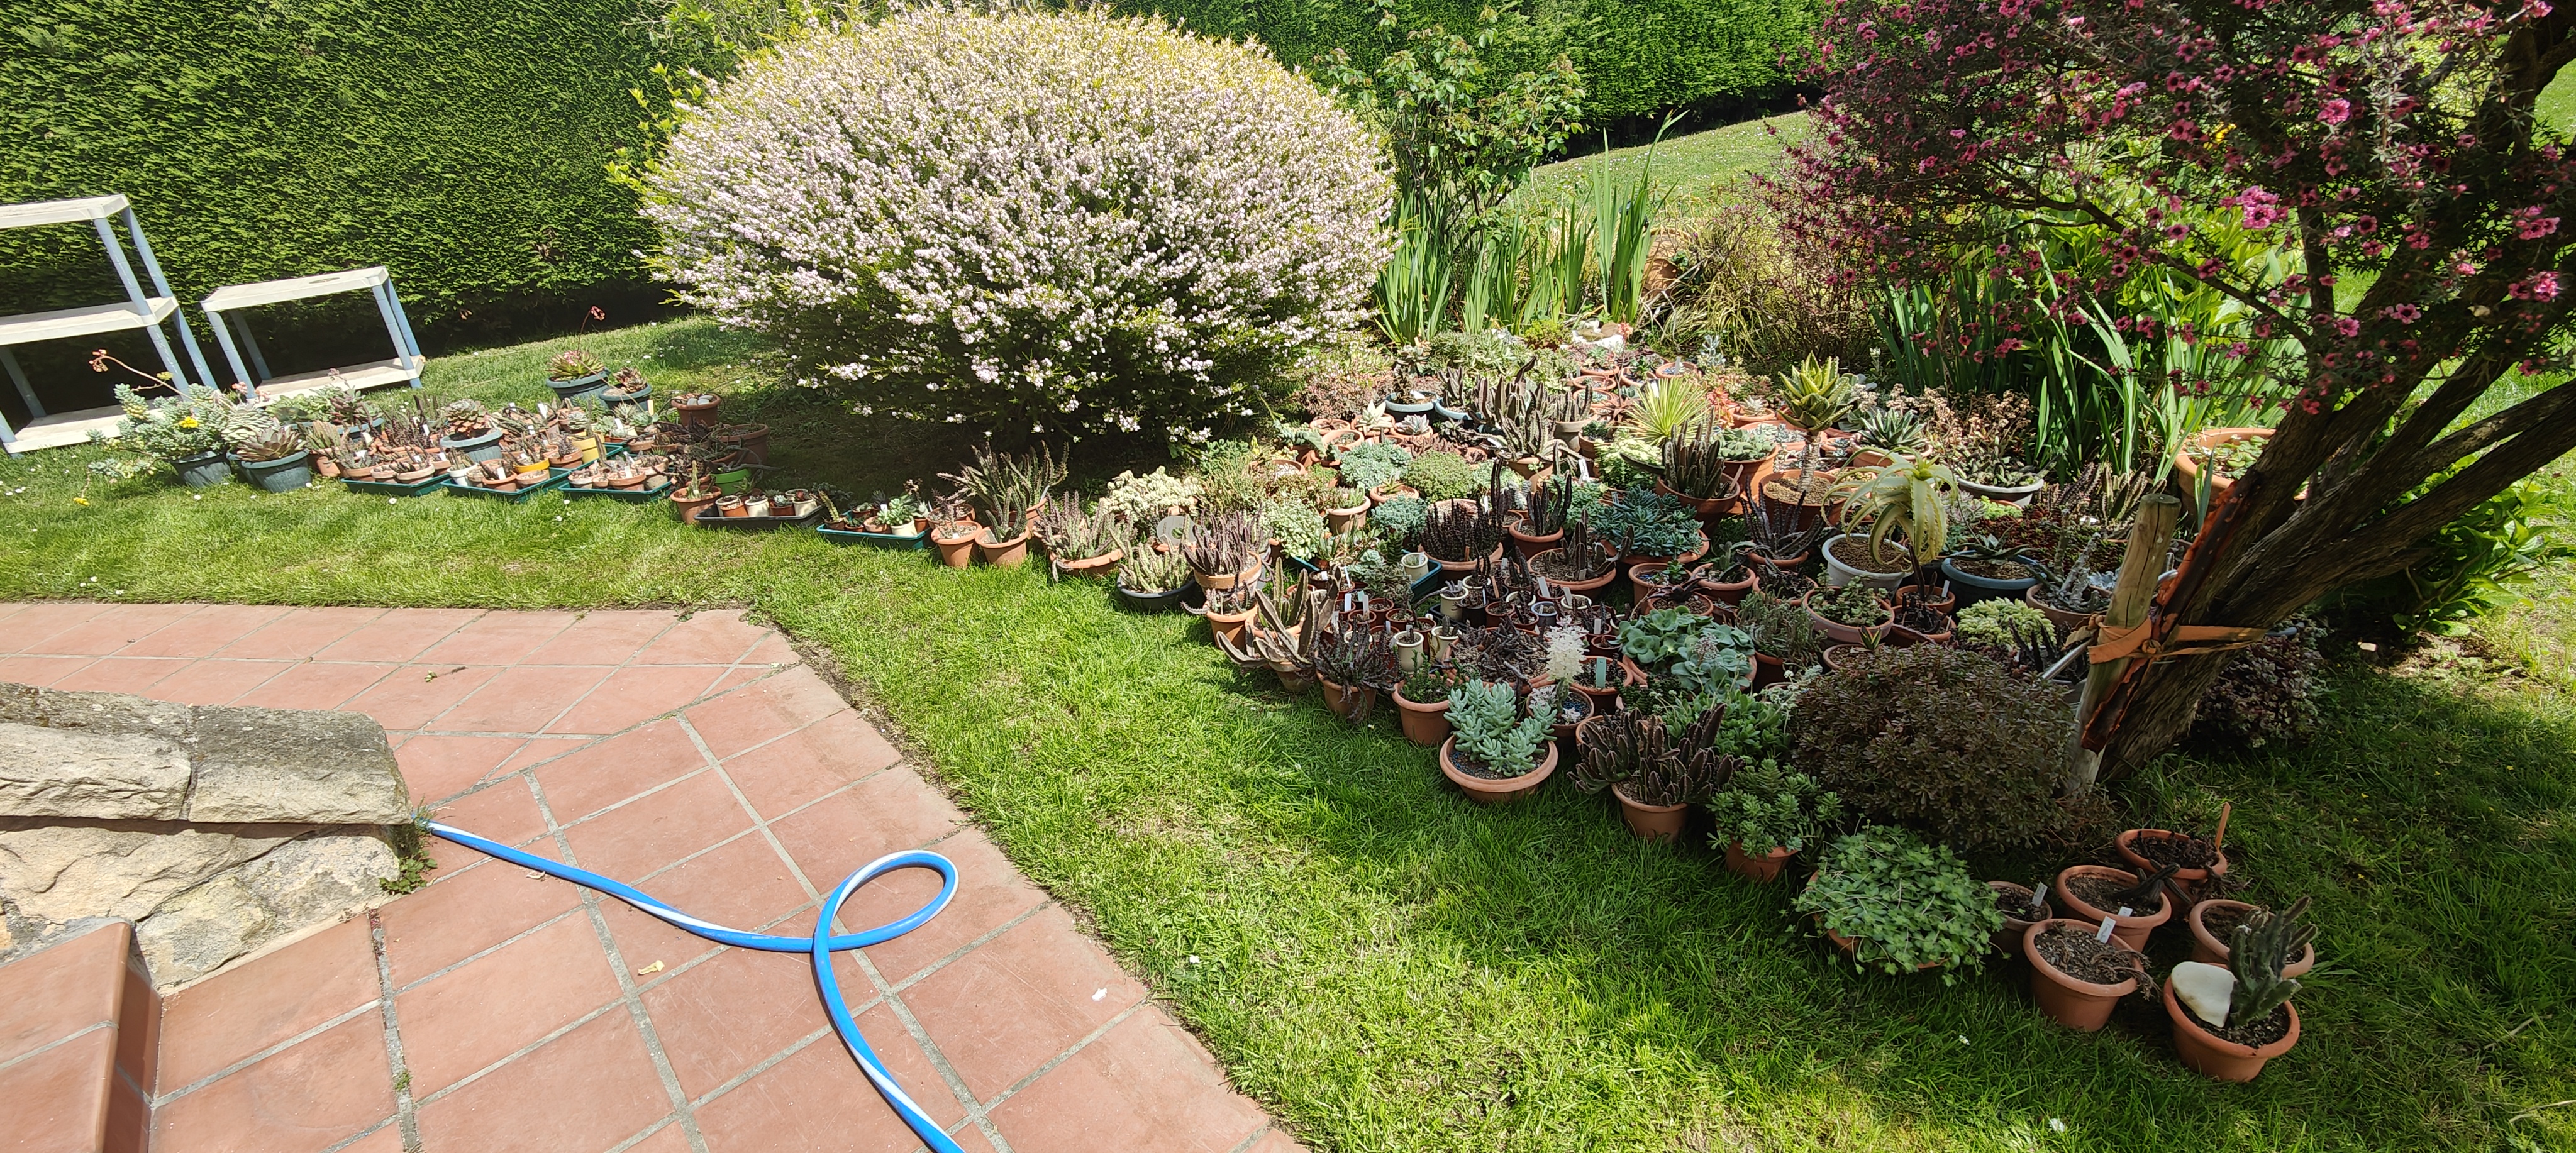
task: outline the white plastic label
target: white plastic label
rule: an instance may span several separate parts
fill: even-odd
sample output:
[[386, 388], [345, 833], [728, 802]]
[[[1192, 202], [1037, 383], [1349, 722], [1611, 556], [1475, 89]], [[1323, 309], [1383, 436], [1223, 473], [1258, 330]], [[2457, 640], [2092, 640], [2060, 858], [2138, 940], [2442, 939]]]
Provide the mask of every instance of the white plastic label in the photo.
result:
[[2035, 888], [2031, 902], [2034, 907], [2045, 907], [2049, 886], [2044, 883]]
[[2107, 943], [2113, 935], [2116, 918], [2111, 916], [2106, 916], [2101, 923], [2096, 934], [2097, 941]]

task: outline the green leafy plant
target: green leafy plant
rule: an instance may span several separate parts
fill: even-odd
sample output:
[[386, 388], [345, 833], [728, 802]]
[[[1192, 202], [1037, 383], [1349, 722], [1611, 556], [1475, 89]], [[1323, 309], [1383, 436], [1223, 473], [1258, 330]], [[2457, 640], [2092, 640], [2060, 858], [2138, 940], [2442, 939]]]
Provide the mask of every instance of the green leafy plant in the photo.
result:
[[1653, 492], [1630, 489], [1617, 504], [1605, 504], [1592, 514], [1591, 529], [1596, 537], [1613, 544], [1624, 557], [1679, 557], [1700, 548], [1701, 531], [1696, 513], [1678, 499]]
[[1706, 388], [1697, 381], [1689, 378], [1657, 378], [1639, 386], [1634, 405], [1629, 410], [1624, 431], [1650, 445], [1659, 446], [1688, 430], [1706, 426], [1710, 415]]
[[2015, 643], [2014, 631], [2017, 627], [2024, 637], [2043, 638], [2051, 636], [2053, 627], [2041, 612], [2020, 599], [1997, 598], [1976, 603], [1960, 611], [1957, 617], [1955, 639], [1960, 645], [2009, 650]]
[[1877, 406], [1866, 409], [1858, 418], [1856, 431], [1861, 444], [1899, 456], [1913, 456], [1921, 454], [1927, 446], [1928, 430], [1924, 417], [1919, 413], [1904, 407]]
[[1805, 669], [1818, 663], [1825, 645], [1825, 639], [1805, 610], [1792, 601], [1758, 589], [1748, 594], [1737, 606], [1738, 624], [1753, 637], [1757, 652], [1774, 657], [1789, 669]]
[[1754, 671], [1754, 641], [1750, 634], [1735, 626], [1713, 623], [1690, 640], [1682, 657], [1673, 663], [1669, 671], [1673, 678], [1694, 690], [1723, 697], [1750, 681]]
[[1524, 776], [1536, 767], [1538, 746], [1550, 737], [1550, 717], [1524, 714], [1511, 684], [1479, 680], [1456, 686], [1449, 695], [1451, 721], [1457, 757], [1477, 765], [1500, 777]]
[[1728, 466], [1736, 462], [1718, 448], [1719, 436], [1704, 426], [1684, 430], [1664, 442], [1661, 474], [1665, 485], [1683, 497], [1702, 500], [1714, 500], [1732, 495], [1737, 486]]
[[2070, 813], [2055, 801], [2072, 718], [2056, 688], [2012, 673], [1984, 653], [1933, 644], [1881, 650], [1873, 659], [1822, 675], [1799, 696], [1791, 716], [1796, 739], [1795, 764], [1841, 794], [1844, 802], [1872, 818], [1917, 826], [1946, 842], [1969, 848], [2033, 845], [2070, 827]]
[[1401, 445], [1390, 441], [1369, 441], [1343, 449], [1335, 461], [1344, 485], [1365, 491], [1375, 491], [1396, 483], [1404, 474], [1414, 455]]
[[1371, 525], [1388, 541], [1399, 547], [1408, 549], [1415, 547], [1429, 511], [1429, 503], [1420, 498], [1399, 496], [1385, 500], [1372, 509], [1369, 518]]
[[1711, 795], [1705, 804], [1714, 821], [1711, 847], [1723, 849], [1730, 841], [1757, 855], [1776, 848], [1800, 853], [1829, 826], [1842, 819], [1840, 795], [1825, 788], [1809, 776], [1784, 769], [1773, 760], [1750, 761], [1737, 771], [1726, 788]]
[[606, 373], [605, 365], [594, 355], [582, 349], [571, 349], [557, 354], [548, 360], [546, 368], [547, 379], [551, 381], [568, 381], [588, 378]]
[[1836, 623], [1855, 628], [1872, 628], [1890, 620], [1891, 607], [1878, 590], [1868, 585], [1853, 583], [1833, 590], [1828, 594], [1809, 600], [1814, 613]]
[[1433, 502], [1469, 496], [1478, 490], [1481, 478], [1477, 469], [1458, 453], [1434, 449], [1415, 456], [1401, 473], [1403, 482], [1415, 488], [1424, 500]]
[[1882, 555], [1889, 539], [1901, 533], [1917, 569], [1934, 562], [1946, 548], [1949, 517], [1944, 501], [1958, 490], [1958, 477], [1948, 468], [1926, 456], [1906, 457], [1898, 454], [1890, 465], [1837, 486], [1849, 493], [1842, 517], [1847, 530], [1863, 522], [1872, 525], [1869, 539], [1873, 557]]
[[1693, 642], [1705, 630], [1722, 627], [1710, 618], [1679, 608], [1667, 608], [1632, 617], [1619, 625], [1617, 634], [1621, 652], [1644, 668], [1657, 671], [1687, 655]]
[[1458, 683], [1457, 673], [1447, 667], [1425, 661], [1404, 677], [1397, 690], [1404, 699], [1420, 705], [1447, 700]]
[[1929, 844], [1904, 829], [1873, 826], [1835, 839], [1827, 849], [1811, 882], [1793, 899], [1792, 908], [1815, 916], [1822, 926], [1855, 943], [1855, 963], [1891, 974], [1910, 973], [1925, 965], [1941, 966], [1944, 984], [1953, 983], [1958, 969], [1981, 970], [1994, 933], [2005, 926], [1991, 890], [1974, 878], [1958, 855], [1946, 845]]
[[1266, 502], [1262, 512], [1262, 525], [1269, 538], [1278, 541], [1284, 555], [1301, 559], [1312, 559], [1324, 552], [1329, 535], [1325, 519], [1312, 502], [1281, 498]]
[[975, 463], [940, 476], [956, 485], [973, 508], [978, 520], [997, 541], [1015, 539], [1029, 532], [1031, 509], [1044, 502], [1055, 485], [1062, 483], [1068, 474], [1066, 465], [1056, 460], [1043, 443], [1030, 452], [1018, 455], [996, 452], [982, 445], [974, 449]]
[[114, 388], [122, 413], [118, 425], [118, 439], [161, 464], [201, 457], [224, 450], [223, 430], [230, 419], [231, 405], [220, 392], [203, 385], [189, 385], [182, 396], [148, 401], [122, 382]]
[[2192, 736], [2258, 748], [2276, 741], [2299, 741], [2315, 734], [2322, 721], [2319, 704], [2326, 691], [2320, 676], [2325, 662], [2316, 640], [2319, 629], [2313, 622], [2295, 618], [2254, 645], [2239, 651], [2222, 669], [2202, 695], [2194, 712]]
[[2346, 598], [2403, 629], [2445, 636], [2465, 636], [2478, 618], [2512, 601], [2538, 572], [2576, 557], [2576, 549], [2550, 536], [2547, 523], [2556, 506], [2540, 481], [2526, 479], [2494, 495], [2443, 527], [2418, 546], [2423, 557], [2399, 573], [2364, 585]]

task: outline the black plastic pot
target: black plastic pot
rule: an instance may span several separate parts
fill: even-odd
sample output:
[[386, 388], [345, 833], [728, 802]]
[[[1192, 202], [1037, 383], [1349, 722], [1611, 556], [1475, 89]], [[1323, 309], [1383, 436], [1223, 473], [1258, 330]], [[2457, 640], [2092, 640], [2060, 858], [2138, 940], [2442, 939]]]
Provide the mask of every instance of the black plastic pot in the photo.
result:
[[2007, 580], [1980, 577], [1960, 570], [1946, 557], [1940, 561], [1940, 571], [1959, 595], [1960, 606], [1988, 599], [2020, 599], [2026, 590], [2036, 584], [2036, 577]]
[[1190, 595], [1198, 590], [1195, 580], [1187, 580], [1175, 589], [1159, 593], [1142, 593], [1132, 590], [1121, 579], [1114, 586], [1118, 597], [1130, 607], [1141, 612], [1164, 612], [1181, 605]]

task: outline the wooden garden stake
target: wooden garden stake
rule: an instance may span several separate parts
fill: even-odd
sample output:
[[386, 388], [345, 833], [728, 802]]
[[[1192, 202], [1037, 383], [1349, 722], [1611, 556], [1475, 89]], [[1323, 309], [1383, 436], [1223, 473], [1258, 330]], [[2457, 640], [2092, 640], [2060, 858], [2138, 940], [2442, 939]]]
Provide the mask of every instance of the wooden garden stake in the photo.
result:
[[[2154, 493], [2142, 498], [2132, 525], [2118, 581], [2102, 620], [2105, 629], [2133, 629], [2145, 622], [2167, 562], [2178, 523], [2179, 500], [2166, 493]], [[2077, 710], [2076, 738], [2070, 738], [2065, 791], [2072, 797], [2088, 794], [2098, 775], [2101, 752], [2083, 747], [2080, 735], [2107, 693], [2134, 657], [2092, 664]]]

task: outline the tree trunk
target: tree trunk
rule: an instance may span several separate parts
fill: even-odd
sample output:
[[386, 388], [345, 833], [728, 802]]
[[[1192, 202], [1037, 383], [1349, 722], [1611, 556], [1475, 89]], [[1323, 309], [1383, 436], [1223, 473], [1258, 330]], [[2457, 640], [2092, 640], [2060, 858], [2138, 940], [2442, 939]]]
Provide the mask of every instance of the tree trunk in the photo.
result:
[[2143, 768], [2186, 735], [2195, 718], [2196, 704], [2235, 653], [2226, 652], [2173, 658], [2157, 663], [2144, 672], [2108, 748], [2103, 749], [2099, 781], [2115, 781]]

